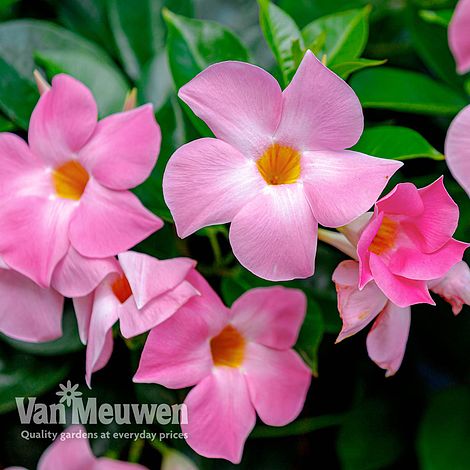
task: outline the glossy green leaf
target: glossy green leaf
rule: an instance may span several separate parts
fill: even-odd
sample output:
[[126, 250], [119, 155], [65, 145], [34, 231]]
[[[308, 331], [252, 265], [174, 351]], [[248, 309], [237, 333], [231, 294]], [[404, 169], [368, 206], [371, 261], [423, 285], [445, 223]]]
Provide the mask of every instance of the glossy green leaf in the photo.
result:
[[[16, 129], [16, 127], [14, 123], [8, 119], [2, 116], [0, 116], [0, 132], [8, 132], [12, 131]], [[1, 84], [0, 86], [1, 88]]]
[[316, 38], [322, 34], [326, 34], [326, 38], [325, 45], [319, 53], [319, 58], [326, 54], [326, 60], [328, 65], [336, 64], [358, 58], [362, 53], [367, 42], [369, 28], [368, 22], [370, 11], [370, 6], [366, 6], [365, 8], [337, 13], [320, 18], [307, 25], [302, 31], [302, 35], [306, 44], [312, 43]]
[[430, 401], [420, 426], [417, 446], [421, 470], [468, 470], [470, 459], [470, 448], [468, 444], [470, 440], [470, 392], [469, 387], [451, 388], [435, 394]]
[[397, 126], [378, 126], [364, 131], [359, 141], [353, 148], [353, 150], [382, 158], [386, 158], [400, 160], [406, 160], [416, 158], [430, 158], [436, 160], [443, 160], [444, 156], [428, 143], [426, 139], [413, 129]]
[[453, 116], [467, 104], [465, 98], [460, 94], [447, 86], [419, 73], [394, 68], [380, 67], [360, 71], [353, 76], [350, 83], [365, 108], [380, 108], [411, 113], [445, 115]]
[[293, 43], [297, 41], [301, 49], [305, 48], [301, 33], [293, 19], [279, 7], [267, 0], [259, 0], [260, 12], [260, 24], [267, 43], [271, 49], [280, 68], [285, 86], [289, 83], [298, 65], [294, 59], [292, 51]]
[[438, 25], [447, 28], [451, 20], [453, 14], [453, 10], [449, 9], [444, 9], [442, 10], [420, 10], [419, 15], [423, 20], [429, 23]]
[[53, 76], [59, 73], [66, 73], [75, 77], [87, 85], [91, 90], [98, 104], [100, 115], [104, 116], [121, 111], [129, 88], [121, 73], [118, 72], [116, 68], [107, 63], [103, 63], [93, 55], [82, 51], [65, 51], [60, 49], [36, 53], [35, 57], [36, 63], [46, 71], [47, 78], [51, 80]]
[[335, 65], [330, 66], [331, 70], [345, 80], [353, 73], [362, 69], [370, 67], [374, 67], [382, 65], [387, 61], [385, 60], [374, 60], [362, 58], [358, 58], [356, 59], [339, 63]]
[[[248, 53], [245, 47], [234, 33], [216, 22], [191, 19], [173, 13], [165, 9], [163, 15], [168, 28], [168, 34], [167, 45], [170, 69], [176, 88], [178, 89], [211, 64], [222, 61], [233, 60], [248, 61]], [[212, 135], [207, 126], [190, 111], [188, 107], [184, 106], [185, 110], [193, 123], [202, 135]]]

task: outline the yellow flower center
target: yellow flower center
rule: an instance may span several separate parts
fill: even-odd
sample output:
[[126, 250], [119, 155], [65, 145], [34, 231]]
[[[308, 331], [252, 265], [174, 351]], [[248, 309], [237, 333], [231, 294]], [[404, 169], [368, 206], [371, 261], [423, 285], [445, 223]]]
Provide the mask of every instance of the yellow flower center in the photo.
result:
[[53, 170], [52, 176], [53, 182], [57, 195], [62, 198], [75, 200], [79, 200], [82, 195], [89, 180], [89, 176], [87, 172], [79, 162], [75, 160], [70, 160]]
[[113, 292], [115, 296], [119, 301], [122, 305], [132, 294], [132, 291], [129, 283], [125, 275], [122, 275], [116, 279], [113, 283], [111, 287]]
[[238, 331], [237, 329], [230, 325], [228, 325], [216, 336], [210, 340], [210, 344], [213, 361], [215, 366], [226, 366], [235, 368], [240, 366], [243, 362], [245, 349], [245, 341], [242, 335]]
[[301, 172], [301, 164], [300, 166], [301, 157], [300, 153], [296, 150], [290, 147], [278, 144], [274, 144], [270, 146], [256, 162], [258, 170], [266, 182], [271, 185], [290, 184], [295, 183], [300, 176]]
[[397, 234], [397, 230], [398, 226], [397, 222], [387, 217], [384, 217], [380, 227], [372, 242], [369, 247], [369, 251], [378, 255], [379, 255], [392, 248], [393, 248]]

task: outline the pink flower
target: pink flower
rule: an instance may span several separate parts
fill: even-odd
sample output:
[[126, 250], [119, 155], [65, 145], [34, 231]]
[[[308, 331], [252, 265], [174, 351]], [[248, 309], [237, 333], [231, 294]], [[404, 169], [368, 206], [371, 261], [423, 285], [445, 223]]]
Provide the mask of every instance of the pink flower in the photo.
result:
[[449, 38], [449, 45], [457, 64], [457, 71], [462, 74], [470, 71], [470, 37], [469, 33], [470, 29], [470, 0], [460, 0], [458, 3], [451, 21], [448, 32]]
[[90, 385], [92, 373], [104, 367], [112, 354], [113, 346], [113, 336], [112, 327], [119, 319], [121, 332], [125, 338], [134, 337], [151, 329], [171, 316], [192, 297], [200, 293], [186, 280], [195, 265], [195, 261], [185, 258], [178, 258], [166, 260], [159, 260], [148, 255], [134, 252], [125, 252], [118, 256], [119, 262], [115, 259], [108, 260], [113, 266], [101, 283], [88, 295], [73, 299], [82, 343], [87, 344], [86, 361], [86, 382]]
[[352, 242], [357, 241], [357, 250], [360, 268], [359, 279], [359, 289], [363, 289], [367, 284], [373, 280], [386, 297], [399, 307], [405, 307], [418, 303], [434, 303], [428, 291], [427, 281], [443, 276], [454, 265], [460, 261], [468, 244], [451, 238], [457, 226], [459, 214], [458, 207], [447, 192], [441, 177], [429, 186], [419, 189], [410, 183], [398, 184], [391, 192], [376, 203], [373, 215], [366, 215], [361, 217], [362, 231], [359, 230], [361, 223], [356, 222], [343, 230]]
[[452, 174], [470, 197], [470, 106], [467, 106], [458, 114], [451, 124], [446, 137], [445, 146], [446, 162]]
[[280, 287], [260, 288], [249, 290], [235, 302], [230, 310], [224, 306], [215, 293], [196, 271], [190, 274], [190, 281], [202, 295], [193, 298], [168, 320], [151, 330], [144, 348], [138, 370], [134, 378], [134, 382], [157, 383], [175, 390], [196, 385], [188, 394], [185, 401], [188, 413], [188, 424], [182, 424], [182, 431], [188, 434], [187, 442], [197, 452], [206, 457], [227, 459], [234, 463], [240, 462], [245, 441], [255, 424], [257, 413], [261, 420], [268, 425], [283, 426], [296, 418], [302, 409], [311, 379], [311, 372], [292, 348], [296, 341], [306, 310], [306, 298], [302, 291]]
[[395, 374], [401, 365], [404, 355], [410, 327], [411, 313], [410, 306], [402, 308], [389, 301], [374, 281], [368, 283], [362, 290], [358, 290], [359, 270], [359, 265], [356, 261], [348, 260], [340, 263], [332, 275], [335, 283], [338, 296], [338, 309], [344, 325], [338, 337], [337, 342], [355, 334], [367, 326], [371, 321], [375, 319], [374, 323], [367, 337], [367, 349], [369, 357], [380, 367], [386, 370], [387, 377]]
[[155, 165], [160, 145], [160, 131], [149, 104], [131, 111], [111, 115], [97, 122], [97, 106], [90, 91], [81, 83], [69, 76], [61, 74], [54, 77], [51, 89], [44, 91], [32, 113], [28, 135], [29, 146], [17, 136], [9, 133], [0, 133], [0, 188], [2, 229], [0, 233], [0, 253], [11, 268], [29, 277], [43, 287], [50, 286], [54, 270], [61, 260], [75, 249], [74, 262], [80, 265], [79, 270], [86, 270], [90, 258], [106, 258], [128, 249], [162, 227], [162, 222], [143, 207], [139, 200], [128, 190], [146, 179]]
[[62, 325], [63, 297], [54, 290], [41, 288], [28, 278], [10, 269], [0, 258], [0, 332], [10, 337], [23, 341], [38, 342], [50, 341], [62, 337]]
[[331, 227], [343, 226], [370, 208], [382, 191], [391, 175], [401, 166], [400, 162], [375, 158], [356, 152], [343, 150], [357, 143], [363, 129], [363, 118], [361, 106], [354, 92], [345, 82], [324, 66], [308, 50], [289, 86], [283, 91], [272, 76], [257, 66], [240, 62], [223, 62], [209, 67], [180, 89], [179, 96], [212, 130], [217, 138], [204, 138], [189, 143], [177, 150], [168, 163], [163, 182], [165, 200], [173, 215], [179, 236], [184, 238], [204, 226], [231, 222], [230, 240], [234, 254], [243, 265], [258, 276], [275, 281], [310, 277], [314, 271], [318, 223]]
[[[36, 470], [59, 470], [63, 469], [78, 470], [146, 470], [146, 468], [138, 464], [131, 463], [114, 460], [104, 457], [96, 458], [93, 454], [86, 436], [86, 429], [82, 426], [74, 425], [67, 428], [46, 450], [41, 457]], [[20, 467], [10, 467], [11, 470]]]
[[470, 305], [470, 268], [463, 260], [453, 266], [447, 273], [446, 275], [438, 279], [434, 280], [428, 282], [428, 286], [431, 291], [439, 295], [445, 300], [451, 304], [453, 312], [456, 315], [460, 313], [464, 304]]

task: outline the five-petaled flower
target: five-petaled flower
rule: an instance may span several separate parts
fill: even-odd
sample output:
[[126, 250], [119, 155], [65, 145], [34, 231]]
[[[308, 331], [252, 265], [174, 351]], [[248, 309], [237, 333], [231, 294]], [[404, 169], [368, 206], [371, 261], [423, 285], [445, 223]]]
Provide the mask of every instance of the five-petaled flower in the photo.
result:
[[197, 452], [205, 457], [224, 458], [236, 463], [240, 462], [244, 443], [256, 421], [256, 411], [261, 420], [269, 425], [282, 426], [294, 420], [302, 409], [311, 380], [311, 372], [292, 348], [296, 341], [306, 310], [306, 297], [301, 291], [282, 287], [259, 288], [248, 291], [235, 302], [230, 310], [224, 306], [215, 293], [198, 273], [192, 272], [191, 281], [201, 295], [191, 299], [175, 314], [150, 332], [141, 357], [139, 368], [134, 378], [134, 382], [157, 383], [169, 388], [183, 388], [196, 385], [184, 400], [188, 411], [188, 424], [182, 424], [182, 431], [188, 434], [187, 442]]
[[308, 50], [289, 86], [283, 92], [275, 79], [261, 68], [243, 62], [222, 62], [209, 67], [180, 89], [179, 96], [195, 113], [207, 123], [217, 138], [204, 138], [188, 143], [177, 150], [168, 163], [163, 182], [165, 200], [173, 215], [179, 236], [185, 237], [204, 226], [231, 222], [230, 240], [234, 254], [242, 264], [258, 276], [274, 281], [310, 277], [314, 271], [318, 223], [333, 228], [349, 223], [372, 206], [390, 178], [403, 163], [368, 156], [357, 152], [345, 150], [357, 142], [363, 130], [363, 114], [358, 98], [349, 86], [320, 62]]

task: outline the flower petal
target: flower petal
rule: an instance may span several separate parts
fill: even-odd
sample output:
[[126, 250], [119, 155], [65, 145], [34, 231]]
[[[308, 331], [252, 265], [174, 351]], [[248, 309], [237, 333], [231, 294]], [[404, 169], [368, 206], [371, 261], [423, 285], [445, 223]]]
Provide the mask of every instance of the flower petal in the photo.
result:
[[269, 186], [245, 206], [233, 219], [230, 230], [230, 240], [233, 252], [242, 265], [258, 276], [273, 281], [290, 280], [296, 278], [305, 278], [313, 275], [317, 238], [317, 225], [305, 196], [301, 185], [295, 184], [285, 185]]
[[92, 134], [97, 123], [97, 105], [89, 89], [79, 81], [65, 74], [60, 74], [53, 77], [51, 89], [41, 96], [31, 116], [28, 134], [28, 141], [33, 154], [40, 156], [45, 163], [56, 166], [73, 158], [85, 144]]
[[2, 230], [0, 234], [0, 252], [7, 264], [17, 271], [29, 277], [42, 287], [50, 286], [53, 271], [59, 262], [67, 252], [70, 245], [67, 234], [71, 215], [74, 209], [74, 205], [58, 200], [51, 200], [35, 197], [23, 197], [9, 201], [0, 207], [0, 219], [2, 223]]
[[450, 126], [446, 137], [445, 146], [446, 162], [452, 174], [469, 196], [470, 197], [470, 110], [470, 105], [462, 110], [452, 122]]
[[470, 29], [470, 0], [460, 0], [457, 5], [451, 21], [449, 25], [448, 33], [449, 45], [457, 64], [457, 70], [460, 74], [464, 74], [470, 70], [470, 37], [468, 33]]
[[333, 280], [336, 285], [338, 300], [338, 308], [343, 324], [342, 329], [336, 341], [338, 342], [357, 333], [370, 323], [383, 309], [388, 300], [374, 282], [370, 282], [361, 290], [358, 289], [359, 272], [359, 263], [349, 260], [340, 263], [333, 273]]
[[363, 131], [363, 117], [361, 105], [356, 95], [349, 85], [321, 63], [311, 51], [307, 51], [290, 84], [283, 92], [283, 108], [280, 124], [275, 136], [275, 140], [286, 145], [290, 145], [299, 150], [343, 150], [356, 144]]
[[389, 193], [378, 201], [376, 205], [379, 211], [389, 214], [394, 214], [402, 216], [415, 217], [420, 215], [424, 209], [424, 204], [416, 186], [411, 183], [399, 183]]
[[72, 299], [77, 321], [80, 339], [83, 344], [87, 344], [88, 338], [89, 327], [93, 309], [94, 295], [93, 291], [92, 293], [82, 297], [77, 297]]
[[118, 255], [119, 262], [130, 284], [136, 305], [140, 309], [153, 299], [175, 288], [184, 281], [186, 277], [195, 266], [196, 262], [188, 258], [177, 258], [165, 260], [160, 260], [146, 254], [130, 251]]
[[28, 278], [12, 270], [0, 269], [0, 332], [10, 337], [23, 341], [36, 342], [50, 341], [62, 337], [62, 325], [63, 297], [52, 289], [44, 289], [38, 286]]
[[411, 317], [411, 311], [409, 307], [405, 308], [400, 308], [389, 301], [385, 308], [376, 320], [372, 328], [367, 337], [366, 343], [369, 356], [378, 366], [386, 370], [386, 377], [394, 375], [401, 365], [405, 351], [409, 333]]
[[171, 158], [166, 168], [163, 181], [163, 187], [165, 200], [173, 215], [179, 236], [183, 238], [205, 226], [229, 222], [266, 184], [263, 180], [254, 162], [244, 157], [240, 152], [230, 145], [220, 140], [208, 138], [204, 138], [188, 143], [177, 150]]
[[249, 343], [247, 347], [246, 356], [243, 366], [251, 400], [261, 420], [268, 425], [277, 426], [283, 426], [294, 420], [301, 413], [311, 381], [311, 372], [301, 359], [297, 353], [291, 350], [280, 351], [271, 349], [255, 343]]
[[425, 281], [421, 280], [414, 280], [399, 276], [392, 273], [379, 256], [371, 252], [369, 261], [374, 280], [378, 286], [386, 296], [390, 300], [399, 307], [407, 307], [414, 304], [423, 303], [435, 304], [430, 295]]
[[159, 218], [155, 216], [142, 205], [136, 196], [128, 191], [115, 191], [107, 189], [92, 179], [88, 183], [79, 205], [72, 219], [69, 232], [70, 240], [75, 249], [84, 256], [102, 258], [115, 255], [132, 247], [162, 227], [163, 223]]
[[111, 115], [98, 122], [95, 131], [86, 145], [80, 150], [79, 159], [100, 183], [111, 189], [120, 190], [132, 188], [143, 182], [150, 174], [156, 163], [161, 141], [161, 131], [155, 120], [152, 105], [148, 104], [132, 110]]
[[219, 367], [195, 387], [188, 395], [185, 401], [188, 411], [188, 423], [181, 425], [183, 432], [188, 434], [187, 442], [198, 454], [210, 458], [224, 458], [236, 464], [241, 461], [244, 444], [256, 421], [255, 411], [251, 402], [245, 378], [238, 369], [226, 367]]
[[234, 302], [231, 309], [231, 318], [230, 322], [243, 336], [246, 340], [255, 342], [276, 349], [287, 349], [293, 347], [297, 339], [299, 331], [306, 314], [307, 302], [306, 296], [301, 290], [285, 288], [280, 286], [257, 288], [249, 290]]
[[58, 264], [54, 271], [52, 279], [52, 286], [63, 295], [71, 298], [82, 297], [92, 292], [103, 279], [111, 272], [120, 272], [119, 266], [115, 258], [88, 258], [81, 255], [71, 246], [66, 254]]
[[279, 84], [270, 74], [258, 67], [247, 63], [231, 61], [214, 64], [207, 68], [179, 90], [178, 96], [192, 109], [195, 114], [205, 121], [218, 138], [232, 145], [248, 157], [255, 157], [261, 154], [270, 144], [274, 133], [278, 125], [282, 106], [282, 96]]
[[320, 224], [329, 227], [339, 227], [352, 221], [368, 210], [375, 203], [391, 177], [403, 164], [400, 162], [372, 157], [358, 152], [346, 151], [339, 152], [331, 151], [323, 151], [319, 152], [304, 152], [302, 163], [302, 177], [305, 187], [305, 191], [312, 209], [314, 216]]

